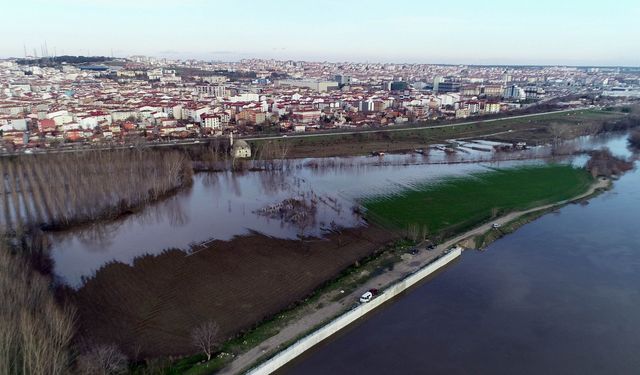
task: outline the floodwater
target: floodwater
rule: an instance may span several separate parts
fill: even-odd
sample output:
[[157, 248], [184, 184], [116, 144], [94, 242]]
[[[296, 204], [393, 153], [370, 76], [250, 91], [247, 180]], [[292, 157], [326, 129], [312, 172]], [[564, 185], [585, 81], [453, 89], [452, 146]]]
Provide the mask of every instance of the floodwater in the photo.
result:
[[[544, 217], [495, 242], [484, 251], [466, 251], [458, 262], [447, 268], [435, 278], [420, 285], [296, 361], [280, 372], [288, 374], [526, 374], [637, 374], [640, 370], [640, 195], [640, 172], [636, 170], [628, 173], [615, 183], [614, 189], [591, 200], [588, 205], [570, 205]], [[616, 141], [608, 145], [624, 155], [624, 144]]]
[[[148, 254], [157, 254], [168, 248], [189, 249], [190, 245], [213, 239], [228, 240], [235, 236], [249, 234], [253, 231], [280, 238], [294, 239], [301, 234], [308, 236], [322, 236], [332, 223], [340, 227], [349, 228], [365, 224], [353, 211], [355, 199], [372, 194], [378, 194], [402, 188], [415, 182], [466, 174], [483, 170], [486, 164], [430, 165], [395, 165], [390, 159], [404, 159], [410, 156], [386, 156], [383, 165], [369, 164], [369, 160], [330, 160], [331, 168], [307, 168], [302, 160], [285, 171], [225, 172], [196, 174], [191, 188], [160, 203], [151, 205], [141, 212], [110, 223], [103, 223], [50, 234], [52, 243], [51, 254], [54, 261], [54, 273], [66, 283], [79, 287], [83, 277], [90, 276], [107, 262], [116, 261], [131, 264], [136, 257]], [[290, 197], [318, 200], [314, 220], [305, 228], [257, 213], [260, 209], [277, 204]], [[514, 162], [503, 162], [491, 165], [508, 166]]]
[[[366, 157], [303, 159], [288, 161], [282, 170], [270, 171], [222, 172], [196, 174], [192, 187], [166, 200], [148, 206], [138, 213], [107, 223], [99, 223], [65, 231], [50, 233], [51, 255], [54, 261], [54, 273], [60, 281], [75, 287], [81, 286], [83, 278], [90, 277], [106, 263], [115, 261], [131, 264], [135, 258], [147, 254], [157, 254], [169, 248], [177, 248], [188, 251], [191, 246], [211, 239], [228, 240], [236, 236], [259, 232], [272, 237], [294, 239], [298, 236], [321, 236], [332, 226], [348, 228], [365, 224], [353, 210], [358, 199], [373, 195], [386, 194], [412, 185], [481, 171], [489, 167], [507, 167], [540, 162], [538, 158], [549, 156], [550, 148], [540, 147], [514, 153], [494, 153], [467, 148], [461, 143], [461, 151], [451, 155], [435, 149], [428, 154], [388, 155], [381, 157]], [[290, 197], [316, 203], [312, 222], [303, 225], [260, 214], [261, 209], [277, 205]], [[571, 144], [575, 148], [592, 148], [604, 144], [624, 142], [625, 135], [578, 139]], [[480, 141], [468, 145], [482, 149], [491, 149], [492, 142]], [[499, 161], [504, 158], [515, 158], [523, 160]]]

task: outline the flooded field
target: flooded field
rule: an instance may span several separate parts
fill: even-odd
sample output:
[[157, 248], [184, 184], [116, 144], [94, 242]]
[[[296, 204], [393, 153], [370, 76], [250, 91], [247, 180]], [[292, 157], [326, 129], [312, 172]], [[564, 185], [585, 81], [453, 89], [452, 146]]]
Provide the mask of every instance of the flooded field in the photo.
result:
[[[72, 230], [52, 233], [52, 255], [55, 262], [55, 273], [67, 283], [78, 286], [82, 276], [90, 276], [108, 261], [118, 261], [131, 264], [134, 258], [146, 254], [157, 254], [168, 248], [189, 249], [190, 245], [213, 239], [229, 240], [235, 236], [258, 232], [268, 236], [293, 240], [300, 236], [321, 236], [333, 226], [348, 228], [363, 225], [362, 219], [354, 212], [355, 198], [404, 187], [415, 182], [466, 174], [485, 169], [485, 164], [431, 165], [412, 164], [412, 155], [385, 156], [384, 163], [372, 163], [372, 158], [340, 159], [323, 160], [331, 167], [314, 168], [307, 165], [308, 160], [301, 160], [284, 171], [203, 173], [195, 176], [193, 187], [173, 197], [148, 207], [144, 211], [110, 223], [101, 223]], [[260, 214], [260, 210], [295, 197], [317, 200], [315, 216], [303, 229], [296, 224]], [[391, 161], [403, 162], [397, 165]]]
[[[386, 155], [382, 157], [361, 157], [288, 160], [281, 170], [203, 173], [195, 175], [192, 187], [158, 203], [150, 205], [140, 212], [114, 221], [83, 226], [75, 229], [51, 233], [51, 254], [54, 261], [54, 272], [61, 281], [76, 288], [82, 285], [82, 279], [91, 276], [104, 265], [115, 261], [133, 265], [134, 258], [149, 254], [158, 254], [167, 249], [181, 249], [187, 251], [194, 245], [211, 240], [229, 240], [233, 237], [255, 233], [282, 239], [296, 239], [300, 236], [323, 236], [334, 228], [352, 228], [364, 225], [362, 218], [354, 210], [358, 200], [369, 196], [391, 193], [419, 183], [435, 182], [446, 178], [480, 172], [489, 167], [506, 167], [539, 163], [551, 154], [551, 147], [541, 147], [512, 153], [500, 153], [472, 150], [451, 154], [435, 149], [426, 154]], [[302, 222], [287, 221], [273, 215], [264, 215], [264, 210], [279, 205], [292, 198], [313, 202], [314, 208], [312, 217]], [[608, 145], [614, 149], [623, 149], [627, 138], [623, 135], [578, 139], [562, 146], [569, 149], [589, 149]], [[479, 140], [477, 144], [487, 148], [494, 143]], [[525, 160], [500, 161], [508, 158]]]
[[[175, 195], [145, 207], [141, 211], [115, 220], [48, 233], [54, 273], [66, 294], [78, 309], [79, 333], [101, 342], [114, 342], [130, 355], [162, 356], [190, 354], [190, 333], [199, 322], [214, 317], [224, 338], [230, 337], [306, 298], [326, 282], [335, 278], [346, 268], [373, 254], [400, 237], [402, 233], [364, 221], [359, 204], [364, 198], [401, 192], [416, 186], [479, 173], [495, 168], [506, 168], [553, 162], [582, 164], [587, 159], [582, 156], [547, 157], [555, 152], [550, 148], [541, 148], [510, 152], [477, 151], [449, 153], [435, 148], [425, 155], [417, 153], [383, 156], [286, 160], [277, 168], [255, 165], [250, 170], [201, 173], [194, 176], [192, 185]], [[614, 137], [578, 140], [571, 150], [614, 145], [614, 150], [624, 149], [624, 134]]]

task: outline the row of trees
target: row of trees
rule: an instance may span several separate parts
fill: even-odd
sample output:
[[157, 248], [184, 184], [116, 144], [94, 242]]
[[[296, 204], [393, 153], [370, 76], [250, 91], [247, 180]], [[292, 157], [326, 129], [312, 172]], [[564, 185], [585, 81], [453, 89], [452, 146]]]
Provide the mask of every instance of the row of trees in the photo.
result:
[[36, 272], [20, 254], [12, 254], [7, 245], [6, 239], [2, 238], [0, 242], [0, 360], [0, 374], [6, 375], [21, 374], [68, 374], [72, 363], [71, 349], [70, 348], [74, 334], [74, 309], [66, 305], [60, 305], [51, 293], [49, 278]]
[[[175, 150], [145, 150], [134, 149], [68, 154], [28, 155], [0, 159], [0, 223], [0, 327], [0, 375], [27, 374], [115, 374], [127, 371], [128, 359], [117, 346], [111, 343], [85, 342], [74, 335], [75, 310], [69, 305], [56, 300], [53, 291], [45, 240], [37, 226], [54, 227], [119, 215], [126, 211], [160, 198], [174, 190], [191, 183], [193, 171], [191, 159], [186, 153]], [[218, 326], [210, 322], [198, 327], [193, 333], [194, 345], [210, 358], [217, 339]]]
[[[0, 375], [38, 375], [43, 374], [64, 375], [68, 374], [97, 375], [124, 374], [130, 364], [127, 357], [114, 343], [97, 343], [88, 338], [75, 334], [76, 311], [72, 306], [55, 298], [51, 286], [51, 277], [36, 271], [27, 255], [31, 246], [22, 247], [3, 235], [0, 239], [0, 306]], [[219, 326], [210, 321], [195, 328], [192, 333], [193, 347], [202, 352], [209, 360], [217, 345]], [[149, 366], [150, 373], [157, 373]], [[162, 370], [162, 365], [157, 370]]]
[[95, 151], [83, 153], [36, 155], [26, 155], [0, 160], [0, 200], [4, 230], [18, 231], [29, 226], [62, 227], [73, 223], [90, 221], [106, 217], [112, 217], [157, 199], [176, 189], [191, 183], [193, 171], [189, 157], [178, 151], [119, 150], [115, 151]]

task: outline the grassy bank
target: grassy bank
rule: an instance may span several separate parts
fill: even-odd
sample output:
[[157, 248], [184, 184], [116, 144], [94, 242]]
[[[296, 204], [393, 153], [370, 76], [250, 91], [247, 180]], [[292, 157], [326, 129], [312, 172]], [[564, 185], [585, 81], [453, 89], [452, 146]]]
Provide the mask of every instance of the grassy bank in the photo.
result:
[[453, 235], [511, 211], [523, 210], [568, 199], [587, 191], [593, 179], [586, 170], [563, 165], [547, 165], [508, 169], [496, 169], [462, 178], [452, 178], [436, 184], [421, 184], [395, 194], [368, 198], [362, 202], [370, 219], [399, 230], [408, 230], [408, 234], [434, 236], [441, 238]]
[[[542, 209], [524, 214], [504, 224], [498, 228], [494, 228], [482, 234], [471, 238], [469, 244], [477, 249], [484, 249], [492, 243], [501, 238], [516, 231], [521, 227], [536, 220], [541, 217], [549, 213], [557, 211], [561, 206], [557, 205], [550, 208]], [[571, 203], [586, 202], [593, 197], [598, 195], [610, 188], [611, 186], [608, 188], [602, 189], [598, 189], [592, 194], [575, 201]]]
[[543, 209], [525, 214], [501, 226], [500, 228], [494, 229], [472, 238], [473, 246], [477, 249], [484, 249], [492, 243], [500, 238], [512, 233], [521, 227], [557, 209], [557, 206], [549, 209]]
[[558, 138], [570, 139], [579, 136], [598, 133], [608, 123], [617, 121], [625, 117], [624, 113], [589, 109], [538, 115], [521, 118], [508, 118], [488, 121], [482, 118], [464, 120], [463, 124], [447, 127], [436, 127], [443, 124], [438, 122], [399, 127], [394, 126], [381, 128], [379, 132], [373, 129], [363, 132], [344, 134], [338, 133], [309, 137], [252, 141], [252, 148], [258, 150], [265, 148], [284, 150], [286, 157], [321, 157], [365, 154], [375, 151], [406, 151], [455, 138], [481, 137], [497, 133], [508, 133], [500, 136], [503, 141], [525, 141], [530, 144], [542, 144]]

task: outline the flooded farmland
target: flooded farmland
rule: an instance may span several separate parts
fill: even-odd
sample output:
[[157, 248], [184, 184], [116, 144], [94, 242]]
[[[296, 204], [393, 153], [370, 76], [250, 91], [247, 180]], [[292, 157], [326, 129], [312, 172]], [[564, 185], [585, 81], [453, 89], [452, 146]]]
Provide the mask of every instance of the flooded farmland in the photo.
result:
[[[551, 159], [552, 147], [509, 152], [477, 151], [448, 153], [437, 149], [424, 153], [360, 157], [286, 160], [279, 168], [200, 173], [195, 175], [191, 186], [170, 197], [149, 205], [135, 213], [113, 220], [62, 231], [48, 232], [54, 275], [78, 308], [80, 332], [100, 341], [115, 342], [129, 354], [140, 352], [149, 356], [189, 354], [190, 332], [199, 322], [213, 316], [223, 329], [220, 334], [227, 338], [305, 298], [325, 282], [334, 278], [345, 269], [399, 238], [402, 234], [365, 221], [358, 205], [363, 198], [394, 193], [422, 184], [439, 183], [444, 179], [481, 172], [493, 168], [507, 168], [548, 162], [584, 164], [585, 156], [562, 156]], [[624, 134], [611, 137], [579, 140], [567, 150], [588, 149], [609, 145], [615, 150], [624, 148]]]
[[[229, 240], [236, 236], [258, 233], [275, 238], [296, 239], [300, 236], [321, 237], [333, 228], [354, 228], [365, 224], [356, 209], [358, 200], [368, 196], [392, 193], [417, 183], [436, 182], [445, 178], [479, 172], [489, 167], [507, 167], [541, 162], [552, 155], [551, 147], [541, 147], [510, 153], [501, 153], [473, 150], [469, 143], [460, 144], [464, 151], [449, 154], [435, 148], [423, 154], [418, 153], [367, 157], [350, 157], [288, 160], [281, 169], [273, 170], [232, 171], [195, 174], [193, 186], [180, 192], [176, 195], [149, 206], [141, 211], [117, 220], [88, 225], [73, 229], [51, 233], [51, 254], [54, 261], [54, 272], [60, 281], [75, 287], [81, 286], [83, 278], [90, 277], [99, 269], [110, 261], [132, 264], [135, 258], [149, 254], [158, 254], [167, 249], [180, 249], [189, 251], [192, 246], [211, 240]], [[314, 203], [313, 217], [302, 224], [263, 214], [264, 210], [275, 207], [292, 198]], [[608, 136], [580, 138], [562, 145], [566, 150], [591, 149], [606, 145], [615, 150], [623, 150], [626, 140], [625, 135], [606, 135]], [[473, 141], [482, 148], [489, 149], [496, 143], [485, 141]]]

